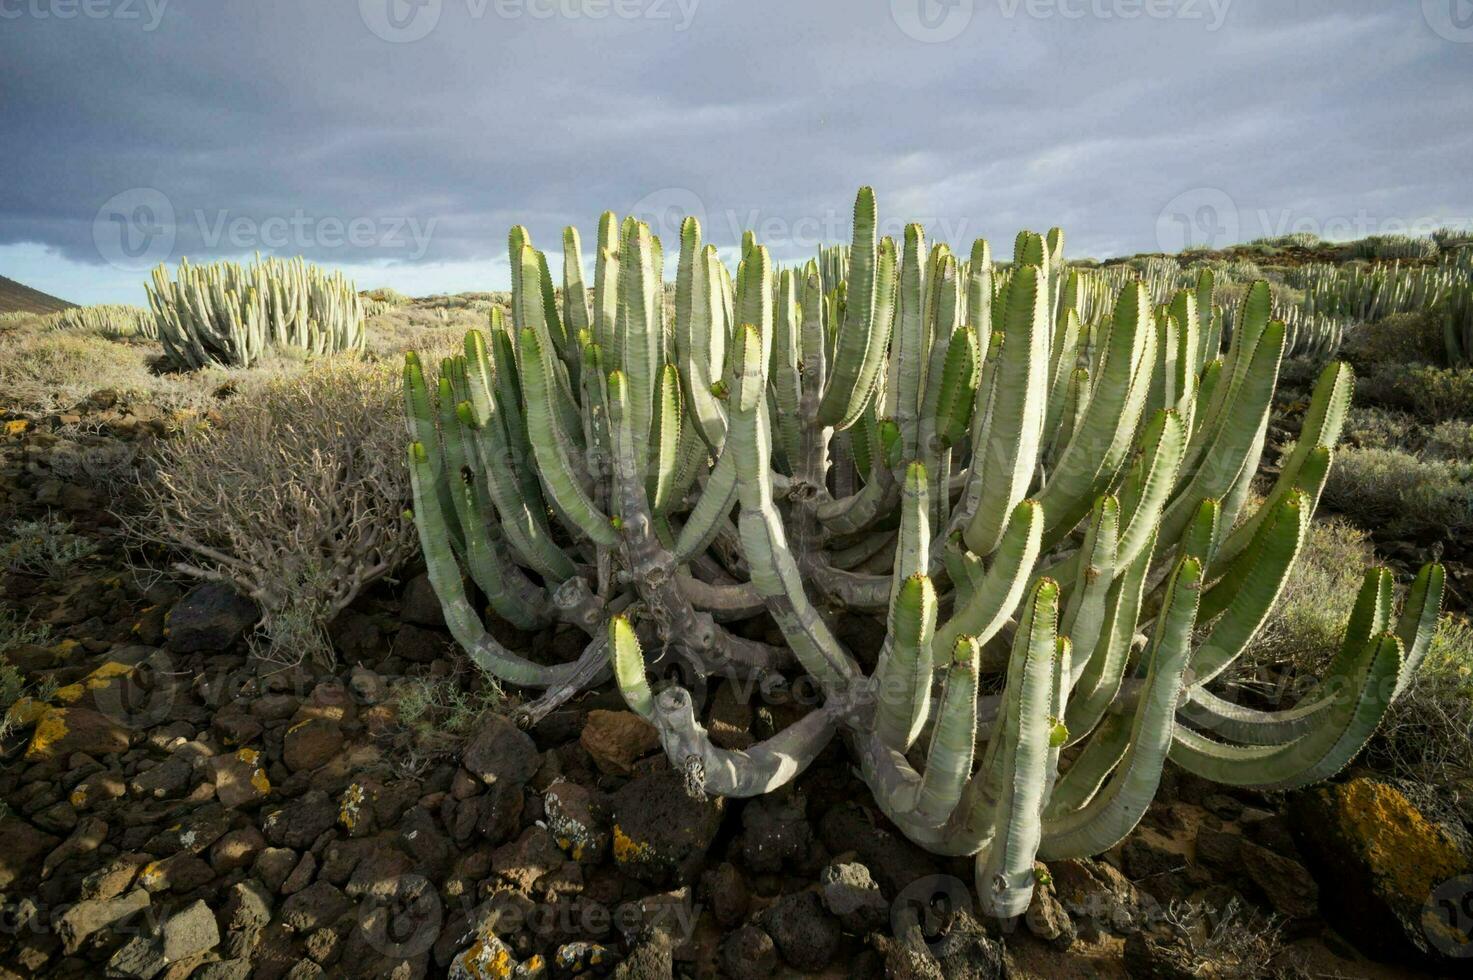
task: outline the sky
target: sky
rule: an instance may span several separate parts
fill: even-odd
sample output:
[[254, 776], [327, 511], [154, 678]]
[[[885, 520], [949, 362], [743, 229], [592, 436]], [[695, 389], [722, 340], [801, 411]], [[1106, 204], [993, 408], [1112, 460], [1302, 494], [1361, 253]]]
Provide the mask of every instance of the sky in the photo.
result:
[[875, 186], [883, 230], [898, 237], [909, 220], [963, 251], [983, 236], [1004, 252], [1018, 230], [1063, 226], [1070, 257], [1104, 257], [1310, 231], [1334, 240], [1473, 223], [1473, 0], [298, 0], [0, 0], [0, 274], [75, 302], [142, 302], [149, 269], [160, 262], [296, 253], [349, 272], [361, 288], [390, 285], [412, 295], [507, 288], [506, 232], [518, 223], [556, 257], [564, 225], [581, 229], [587, 265], [600, 212], [637, 213], [672, 247], [683, 214], [697, 214], [708, 239], [730, 256], [750, 227], [782, 263], [802, 261], [822, 243], [846, 240], [856, 189]]

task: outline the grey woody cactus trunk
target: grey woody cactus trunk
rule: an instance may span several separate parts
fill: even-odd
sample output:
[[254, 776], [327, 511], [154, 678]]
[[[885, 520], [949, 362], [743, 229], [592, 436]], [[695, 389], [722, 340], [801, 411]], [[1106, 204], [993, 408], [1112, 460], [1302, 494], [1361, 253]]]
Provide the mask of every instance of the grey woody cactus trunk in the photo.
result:
[[[1396, 618], [1389, 572], [1369, 572], [1337, 662], [1316, 692], [1286, 711], [1251, 710], [1224, 699], [1213, 683], [1256, 636], [1294, 570], [1350, 401], [1353, 379], [1343, 363], [1323, 370], [1296, 446], [1261, 504], [1249, 492], [1264, 445], [1287, 327], [1271, 319], [1269, 286], [1257, 282], [1240, 305], [1225, 355], [1210, 274], [1156, 310], [1141, 283], [1128, 282], [1110, 305], [1097, 278], [1064, 262], [1062, 232], [1019, 234], [1009, 267], [996, 267], [983, 240], [963, 260], [912, 224], [900, 244], [878, 236], [874, 193], [859, 192], [852, 243], [798, 269], [780, 269], [749, 235], [733, 279], [692, 218], [683, 223], [672, 317], [666, 314], [662, 245], [641, 222], [603, 215], [589, 290], [577, 232], [565, 233], [561, 303], [544, 257], [521, 228], [512, 231], [512, 323], [496, 315], [430, 383], [412, 354], [405, 373], [416, 520], [433, 580], [456, 638], [480, 666], [507, 682], [544, 691], [522, 714], [526, 723], [612, 672], [631, 709], [650, 721], [694, 792], [758, 795], [790, 781], [841, 731], [880, 807], [911, 839], [940, 854], [976, 856], [979, 891], [990, 914], [1016, 916], [1029, 904], [1035, 860], [1098, 854], [1137, 825], [1167, 761], [1225, 784], [1287, 789], [1331, 776], [1355, 756], [1426, 652], [1440, 609], [1443, 569], [1424, 567]], [[825, 703], [788, 729], [743, 752], [715, 747], [701, 724], [703, 679], [717, 675], [779, 684], [802, 673], [818, 683]], [[525, 630], [570, 623], [589, 636], [579, 661], [548, 667], [520, 658], [490, 637], [470, 597], [466, 577], [496, 615]], [[869, 676], [835, 635], [835, 616], [882, 615], [887, 628], [876, 671]], [[782, 631], [782, 647], [745, 640], [725, 624], [766, 612]], [[1002, 694], [979, 696], [979, 675], [1002, 673]]]

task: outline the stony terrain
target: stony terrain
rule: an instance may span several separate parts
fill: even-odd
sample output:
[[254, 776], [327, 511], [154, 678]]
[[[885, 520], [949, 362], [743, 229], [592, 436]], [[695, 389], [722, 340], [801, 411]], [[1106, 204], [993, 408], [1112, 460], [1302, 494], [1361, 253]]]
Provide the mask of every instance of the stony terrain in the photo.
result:
[[[1172, 770], [1138, 832], [1099, 860], [1055, 863], [1023, 922], [981, 923], [971, 915], [971, 861], [943, 861], [907, 843], [878, 816], [837, 743], [788, 791], [749, 801], [692, 799], [659, 753], [653, 731], [608, 692], [577, 702], [523, 733], [510, 721], [511, 704], [482, 686], [446, 634], [434, 596], [422, 576], [379, 585], [333, 624], [336, 668], [284, 667], [251, 642], [256, 608], [223, 585], [181, 583], [141, 572], [145, 557], [126, 550], [111, 511], [127, 508], [124, 471], [139, 447], [169, 431], [167, 413], [102, 392], [67, 413], [3, 420], [0, 509], [6, 520], [65, 519], [73, 557], [51, 574], [29, 567], [4, 573], [4, 610], [15, 630], [5, 655], [28, 687], [3, 742], [0, 976], [301, 979], [320, 976], [465, 977], [966, 977], [1411, 976], [1417, 968], [1376, 965], [1368, 956], [1443, 973], [1438, 953], [1464, 949], [1469, 922], [1423, 914], [1428, 893], [1466, 904], [1473, 847], [1462, 821], [1419, 788], [1362, 771], [1290, 797], [1228, 792]], [[706, 724], [725, 747], [740, 747], [793, 721], [802, 704], [747, 704], [728, 686], [712, 694]], [[535, 656], [567, 657], [559, 636], [510, 637]], [[850, 642], [875, 631], [856, 621]]]

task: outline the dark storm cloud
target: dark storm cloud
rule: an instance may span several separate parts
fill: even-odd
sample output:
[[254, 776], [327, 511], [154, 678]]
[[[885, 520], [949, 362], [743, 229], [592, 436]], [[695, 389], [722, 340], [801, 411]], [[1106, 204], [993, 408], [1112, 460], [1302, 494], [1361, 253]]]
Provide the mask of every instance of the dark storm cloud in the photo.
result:
[[[1351, 236], [1416, 222], [1472, 219], [1473, 26], [1438, 11], [1468, 0], [1393, 3], [1267, 0], [335, 0], [320, 3], [109, 0], [0, 0], [0, 134], [7, 174], [0, 186], [0, 244], [36, 243], [80, 264], [114, 260], [107, 236], [128, 233], [142, 258], [236, 254], [260, 248], [346, 264], [445, 263], [502, 258], [509, 224], [526, 223], [539, 244], [554, 245], [562, 224], [591, 225], [605, 207], [659, 219], [690, 209], [704, 214], [708, 237], [729, 248], [748, 225], [789, 260], [844, 234], [855, 187], [874, 183], [891, 230], [913, 217], [962, 246], [980, 234], [1006, 244], [1020, 226], [1065, 225], [1072, 254], [1110, 254], [1299, 229]], [[169, 236], [140, 239], [127, 224], [141, 215]]]

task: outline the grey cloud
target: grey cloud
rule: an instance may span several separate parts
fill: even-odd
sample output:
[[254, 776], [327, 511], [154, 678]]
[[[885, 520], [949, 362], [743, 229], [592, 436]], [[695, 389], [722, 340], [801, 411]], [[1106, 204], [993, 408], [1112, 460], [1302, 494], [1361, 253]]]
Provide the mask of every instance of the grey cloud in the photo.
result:
[[[815, 234], [841, 233], [857, 185], [875, 184], [885, 216], [928, 218], [966, 241], [979, 234], [1007, 243], [1020, 226], [1066, 225], [1071, 253], [1102, 255], [1156, 248], [1162, 208], [1201, 189], [1226, 196], [1243, 239], [1295, 222], [1333, 229], [1354, 220], [1472, 219], [1473, 45], [1440, 37], [1413, 2], [1216, 0], [1224, 22], [1212, 31], [1209, 0], [1175, 0], [1202, 9], [1208, 18], [1094, 16], [1160, 0], [972, 0], [970, 19], [955, 39], [928, 44], [907, 35], [891, 8], [941, 0], [687, 0], [688, 30], [660, 17], [586, 17], [598, 0], [544, 0], [562, 15], [501, 17], [496, 0], [439, 0], [439, 23], [421, 41], [389, 44], [366, 27], [357, 2], [167, 3], [155, 31], [120, 18], [40, 18], [23, 12], [58, 0], [0, 0], [0, 11], [24, 11], [0, 22], [0, 128], [9, 173], [0, 190], [0, 244], [37, 243], [78, 264], [102, 262], [93, 229], [100, 205], [129, 188], [158, 188], [175, 212], [174, 253], [205, 259], [251, 242], [340, 264], [448, 263], [504, 257], [507, 226], [523, 222], [547, 246], [569, 222], [590, 233], [599, 211], [695, 200], [716, 243], [729, 247], [747, 219], [774, 232], [780, 260], [805, 255]], [[285, 223], [291, 230], [280, 249], [262, 237]], [[661, 8], [681, 19], [675, 0], [638, 0]], [[355, 218], [367, 237], [346, 234]]]

